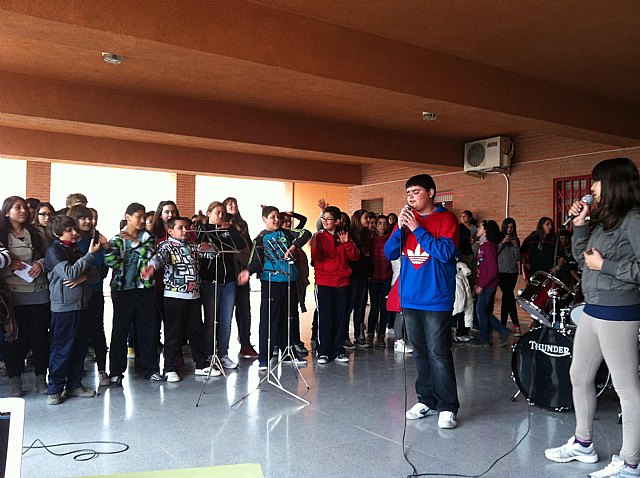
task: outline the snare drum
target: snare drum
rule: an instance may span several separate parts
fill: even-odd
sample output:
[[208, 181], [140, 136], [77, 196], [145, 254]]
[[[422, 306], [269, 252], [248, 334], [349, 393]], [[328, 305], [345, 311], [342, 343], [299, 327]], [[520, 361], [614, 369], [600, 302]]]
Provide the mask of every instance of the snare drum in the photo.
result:
[[572, 297], [571, 290], [557, 278], [543, 271], [537, 271], [531, 278], [526, 288], [520, 292], [516, 300], [524, 310], [537, 320], [548, 327], [552, 326], [553, 301], [551, 297], [555, 295], [556, 299], [556, 310], [559, 315], [561, 309], [571, 303]]
[[[572, 388], [569, 374], [572, 357], [573, 341], [572, 334], [545, 327], [528, 331], [513, 348], [512, 363], [513, 378], [520, 390], [530, 403], [552, 410], [560, 411], [572, 408]], [[609, 380], [609, 373], [604, 360], [596, 376], [596, 392], [598, 396], [608, 388]]]
[[585, 304], [586, 303], [582, 302], [575, 305], [571, 308], [570, 314], [570, 318], [573, 323], [577, 326], [578, 326], [583, 313], [585, 306]]
[[582, 315], [585, 305], [585, 301], [583, 293], [581, 287], [580, 281], [574, 288], [573, 294], [574, 296], [570, 311], [570, 318], [574, 325], [578, 325]]

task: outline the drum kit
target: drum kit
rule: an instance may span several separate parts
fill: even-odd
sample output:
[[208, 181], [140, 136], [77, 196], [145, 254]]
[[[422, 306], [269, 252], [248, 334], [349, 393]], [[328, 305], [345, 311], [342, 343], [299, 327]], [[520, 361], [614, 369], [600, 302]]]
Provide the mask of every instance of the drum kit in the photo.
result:
[[[584, 308], [584, 300], [579, 282], [572, 290], [556, 277], [543, 271], [538, 271], [531, 278], [525, 289], [520, 292], [516, 300], [518, 304], [540, 324], [530, 329], [513, 347], [512, 364], [512, 376], [519, 389], [512, 401], [521, 393], [533, 404], [552, 410], [560, 411], [572, 408], [572, 389], [569, 373], [572, 357], [573, 337]], [[595, 384], [597, 397], [612, 386], [609, 371], [603, 361], [597, 375]]]

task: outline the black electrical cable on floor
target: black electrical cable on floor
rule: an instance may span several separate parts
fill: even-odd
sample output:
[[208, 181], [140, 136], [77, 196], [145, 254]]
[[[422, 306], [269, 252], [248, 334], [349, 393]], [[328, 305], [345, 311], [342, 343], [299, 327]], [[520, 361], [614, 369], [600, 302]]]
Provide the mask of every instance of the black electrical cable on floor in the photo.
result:
[[[531, 406], [528, 407], [527, 420], [527, 429], [524, 434], [511, 449], [499, 457], [483, 472], [479, 474], [473, 475], [449, 473], [419, 473], [415, 466], [410, 460], [407, 455], [407, 447], [405, 446], [407, 423], [406, 413], [408, 409], [407, 378], [406, 359], [406, 355], [403, 350], [404, 397], [404, 411], [405, 409], [402, 439], [402, 450], [403, 458], [412, 469], [412, 473], [406, 476], [412, 478], [430, 476], [439, 476], [469, 478], [479, 478], [490, 472], [497, 463], [517, 449], [517, 448], [529, 434], [531, 425]], [[400, 273], [397, 280], [401, 280], [402, 262], [402, 248], [404, 232], [401, 228], [400, 237]], [[404, 340], [407, 340], [406, 324], [403, 317], [403, 322], [402, 327]], [[401, 302], [401, 281], [398, 284], [398, 294]], [[400, 303], [400, 313], [402, 315], [402, 307]]]
[[[71, 442], [47, 445], [39, 439], [35, 439], [31, 445], [23, 447], [23, 455], [32, 449], [45, 449], [49, 454], [60, 457], [74, 454], [73, 459], [76, 461], [87, 461], [97, 457], [100, 455], [112, 455], [122, 453], [129, 449], [129, 445], [121, 442], [113, 441], [98, 441], [76, 442]], [[110, 451], [100, 451], [90, 448], [83, 448], [71, 450], [67, 452], [55, 452], [50, 449], [57, 447], [83, 445], [94, 445], [92, 444], [105, 445], [116, 445], [123, 448]], [[40, 446], [36, 444], [40, 442]]]
[[[413, 473], [407, 476], [407, 478], [430, 476], [443, 476], [450, 477], [473, 478], [479, 478], [489, 473], [497, 463], [515, 451], [528, 435], [530, 433], [531, 423], [531, 406], [528, 406], [527, 423], [527, 429], [524, 434], [511, 449], [499, 457], [483, 472], [479, 474], [473, 475], [449, 473], [417, 473], [416, 469], [412, 463], [407, 458], [405, 453], [405, 458], [411, 466], [414, 471]], [[405, 420], [405, 426], [406, 424], [406, 418]], [[403, 444], [404, 446], [404, 439]]]

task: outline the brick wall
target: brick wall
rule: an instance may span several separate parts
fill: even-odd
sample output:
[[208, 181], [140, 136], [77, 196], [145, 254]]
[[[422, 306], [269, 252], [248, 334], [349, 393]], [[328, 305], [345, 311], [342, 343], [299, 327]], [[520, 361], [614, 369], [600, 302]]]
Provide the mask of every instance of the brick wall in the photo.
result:
[[[526, 133], [514, 137], [515, 153], [509, 178], [510, 188], [509, 215], [516, 219], [520, 236], [524, 236], [533, 230], [539, 218], [543, 216], [553, 216], [553, 178], [589, 174], [596, 163], [604, 159], [621, 156], [628, 157], [640, 166], [640, 147], [623, 149], [611, 146], [534, 133]], [[475, 178], [460, 172], [434, 175], [438, 191], [453, 191], [453, 212], [457, 214], [466, 209], [472, 210], [477, 219], [494, 219], [499, 225], [505, 216], [506, 196], [506, 179], [501, 175], [489, 175], [482, 179]], [[349, 187], [349, 210], [359, 209], [362, 200], [383, 197], [385, 212], [397, 212], [405, 203], [404, 182], [412, 175], [431, 172], [426, 168], [397, 167], [377, 164], [362, 166], [363, 186]]]
[[[640, 167], [640, 147], [623, 149], [611, 146], [534, 133], [526, 133], [514, 137], [515, 153], [509, 178], [510, 186], [509, 215], [516, 220], [521, 239], [527, 236], [535, 227], [539, 218], [543, 216], [553, 217], [553, 179], [563, 177], [589, 174], [596, 163], [604, 159], [616, 157], [628, 157]], [[506, 193], [506, 179], [501, 175], [491, 175], [482, 180], [460, 173], [433, 175], [439, 191], [453, 191], [453, 212], [457, 214], [466, 209], [471, 209], [477, 219], [493, 219], [500, 224], [505, 215]], [[362, 200], [383, 197], [385, 212], [398, 212], [405, 203], [405, 181], [412, 175], [431, 172], [425, 168], [413, 168], [378, 165], [367, 165], [362, 168], [363, 186], [349, 187], [349, 211], [359, 209]], [[526, 329], [532, 319], [519, 307], [519, 317]], [[500, 315], [501, 294], [497, 293], [494, 314]], [[525, 287], [521, 277], [515, 291]]]
[[51, 162], [27, 161], [26, 168], [26, 197], [34, 197], [46, 202], [50, 202], [51, 169]]
[[196, 178], [195, 174], [190, 174], [176, 173], [176, 204], [181, 214], [186, 217], [190, 217], [197, 212], [195, 209], [195, 200]]

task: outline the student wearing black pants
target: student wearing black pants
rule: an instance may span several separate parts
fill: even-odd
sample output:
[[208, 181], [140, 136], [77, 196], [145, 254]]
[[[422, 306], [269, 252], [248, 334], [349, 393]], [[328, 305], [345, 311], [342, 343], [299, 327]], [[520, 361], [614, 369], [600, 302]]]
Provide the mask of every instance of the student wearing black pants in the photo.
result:
[[103, 245], [105, 264], [113, 269], [111, 292], [114, 312], [110, 356], [110, 384], [113, 388], [122, 386], [122, 377], [127, 365], [127, 334], [133, 321], [136, 333], [136, 358], [141, 367], [146, 379], [157, 382], [165, 379], [159, 372], [157, 317], [156, 297], [153, 277], [142, 278], [141, 275], [148, 265], [149, 261], [156, 251], [156, 243], [155, 236], [149, 234], [145, 229], [145, 207], [138, 203], [131, 203], [125, 213], [126, 225], [119, 234], [112, 238], [108, 244]]
[[360, 256], [357, 246], [350, 238], [349, 233], [345, 230], [338, 231], [337, 222], [341, 215], [340, 209], [332, 206], [326, 206], [322, 216], [323, 229], [315, 234], [311, 241], [312, 264], [315, 270], [315, 280], [318, 316], [318, 327], [319, 341], [317, 354], [318, 358], [318, 364], [325, 364], [334, 359], [340, 362], [348, 362], [349, 359], [345, 353], [344, 345], [345, 337], [344, 333], [348, 323], [348, 317], [347, 313], [349, 281], [352, 272], [348, 261], [357, 261]]

